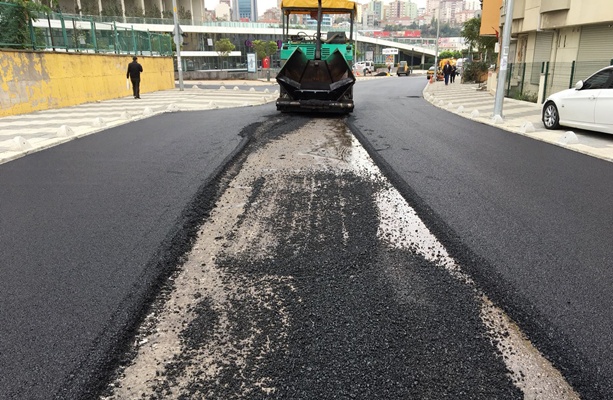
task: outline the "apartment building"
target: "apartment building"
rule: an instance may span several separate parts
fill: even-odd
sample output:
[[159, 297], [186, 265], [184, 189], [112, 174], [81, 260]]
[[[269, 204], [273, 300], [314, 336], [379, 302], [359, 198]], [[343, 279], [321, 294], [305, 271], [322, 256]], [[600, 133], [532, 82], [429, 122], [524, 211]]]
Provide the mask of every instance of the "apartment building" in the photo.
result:
[[[592, 0], [588, 2], [584, 0], [514, 0], [511, 44], [509, 51], [509, 63], [527, 63], [533, 65], [528, 77], [530, 84], [535, 85], [540, 72], [540, 66], [547, 61], [552, 79], [547, 86], [558, 89], [568, 88], [572, 81], [582, 80], [600, 68], [613, 63], [613, 5], [610, 0]], [[506, 1], [503, 0], [499, 19], [501, 28], [505, 20]], [[568, 69], [569, 73], [560, 73]]]
[[448, 23], [452, 25], [459, 25], [463, 23], [467, 20], [474, 17], [474, 11], [481, 8], [478, 0], [428, 0], [426, 4], [426, 12], [425, 17], [430, 18], [439, 18], [442, 23]]
[[388, 20], [409, 17], [409, 19], [413, 19], [417, 18], [417, 5], [411, 1], [403, 0], [394, 0], [388, 4], [385, 14], [385, 19]]

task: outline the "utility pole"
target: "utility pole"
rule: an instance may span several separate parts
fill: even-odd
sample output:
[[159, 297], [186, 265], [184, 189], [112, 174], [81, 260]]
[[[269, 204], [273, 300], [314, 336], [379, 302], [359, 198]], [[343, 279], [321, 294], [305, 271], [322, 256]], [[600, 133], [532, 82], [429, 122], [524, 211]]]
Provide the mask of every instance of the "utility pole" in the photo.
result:
[[180, 91], [184, 91], [183, 78], [183, 70], [182, 66], [180, 49], [181, 45], [181, 34], [180, 30], [179, 23], [177, 8], [177, 0], [172, 0], [173, 9], [174, 27], [174, 38], [176, 47], [177, 61]]
[[502, 43], [500, 57], [500, 63], [497, 81], [497, 86], [496, 90], [493, 117], [498, 117], [502, 118], [503, 103], [504, 97], [504, 89], [506, 78], [509, 48], [510, 44], [511, 28], [513, 16], [513, 0], [506, 0], [506, 8], [505, 21], [502, 36]]
[[437, 81], [438, 69], [438, 62], [439, 46], [440, 24], [440, 8], [438, 8], [437, 11], [437, 31], [435, 49], [435, 58], [434, 73], [433, 75], [435, 83]]

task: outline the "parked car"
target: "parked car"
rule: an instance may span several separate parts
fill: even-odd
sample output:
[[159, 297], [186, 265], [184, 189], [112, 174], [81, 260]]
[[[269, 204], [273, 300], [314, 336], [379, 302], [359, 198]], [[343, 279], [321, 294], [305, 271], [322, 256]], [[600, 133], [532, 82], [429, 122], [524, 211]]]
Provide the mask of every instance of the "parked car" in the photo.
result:
[[373, 72], [374, 70], [374, 62], [372, 61], [359, 61], [361, 62], [356, 62], [354, 65], [354, 70], [359, 72], [363, 74], [369, 74]]
[[427, 79], [430, 80], [434, 74], [435, 68], [435, 67], [433, 64], [427, 71]]
[[583, 81], [579, 81], [574, 88], [561, 91], [551, 95], [545, 100], [542, 111], [542, 121], [547, 129], [557, 129], [561, 126], [571, 127], [608, 133], [613, 134], [613, 66], [609, 66], [598, 71]]
[[[426, 76], [427, 74], [427, 79], [430, 80], [434, 74], [435, 68], [434, 64], [433, 67], [432, 65], [428, 70]], [[441, 69], [438, 69], [436, 79], [438, 81], [442, 81], [444, 78]]]
[[409, 67], [406, 61], [400, 61], [397, 68], [396, 72], [397, 76], [405, 75], [406, 76], [410, 75], [411, 72]]

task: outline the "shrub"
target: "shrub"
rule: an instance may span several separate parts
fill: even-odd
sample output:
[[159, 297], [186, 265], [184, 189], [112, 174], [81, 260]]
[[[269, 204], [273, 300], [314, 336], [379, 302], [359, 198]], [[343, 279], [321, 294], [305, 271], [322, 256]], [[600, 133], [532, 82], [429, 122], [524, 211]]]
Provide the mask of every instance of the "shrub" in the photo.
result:
[[484, 62], [480, 61], [478, 62], [474, 62], [465, 64], [463, 68], [463, 76], [462, 78], [464, 82], [475, 82], [479, 83], [482, 82], [482, 75], [488, 71], [488, 65]]

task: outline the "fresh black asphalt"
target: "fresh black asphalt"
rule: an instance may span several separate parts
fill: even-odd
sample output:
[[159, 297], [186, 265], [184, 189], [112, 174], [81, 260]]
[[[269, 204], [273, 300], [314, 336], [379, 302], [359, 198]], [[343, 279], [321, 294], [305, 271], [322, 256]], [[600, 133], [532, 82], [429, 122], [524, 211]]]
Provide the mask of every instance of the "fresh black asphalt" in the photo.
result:
[[[205, 112], [167, 113], [117, 127], [0, 165], [0, 367], [0, 399], [22, 399], [77, 398], [93, 390], [91, 377], [100, 377], [102, 366], [112, 363], [149, 296], [155, 294], [157, 284], [189, 248], [184, 236], [202, 220], [194, 221], [193, 201], [196, 197], [211, 198], [206, 192], [215, 183], [211, 180], [241, 147], [252, 126], [274, 110], [271, 106], [241, 108], [240, 114], [233, 110], [216, 110]], [[204, 210], [194, 214], [202, 219]]]
[[350, 119], [351, 126], [372, 155], [432, 229], [490, 297], [503, 306], [528, 334], [530, 338], [563, 373], [585, 399], [607, 399], [613, 396], [613, 297], [611, 290], [613, 283], [613, 164], [552, 145], [471, 121], [431, 105], [419, 97], [426, 83], [422, 77], [383, 79], [364, 82], [355, 87], [356, 111]]
[[[181, 343], [175, 343], [176, 352], [169, 362], [158, 365], [150, 399], [381, 399], [522, 399], [522, 392], [513, 385], [505, 365], [481, 319], [481, 305], [477, 292], [433, 261], [428, 261], [425, 254], [392, 246], [378, 234], [379, 223], [394, 224], [394, 215], [382, 220], [375, 197], [388, 186], [377, 177], [339, 170], [313, 171], [308, 168], [274, 168], [274, 161], [258, 174], [258, 166], [246, 165], [242, 168], [254, 174], [251, 192], [234, 227], [215, 240], [222, 240], [221, 249], [204, 269], [214, 269], [219, 278], [214, 287], [193, 294], [197, 302], [189, 311], [197, 316], [179, 331]], [[266, 126], [249, 144], [245, 153], [250, 154], [271, 140], [290, 134], [308, 136], [308, 129], [295, 134], [290, 132], [308, 122], [313, 116], [284, 115], [274, 126]], [[253, 224], [264, 226], [267, 238], [272, 238], [273, 247], [255, 239], [247, 248], [237, 251], [232, 241], [242, 242], [253, 234]], [[182, 312], [178, 309], [163, 310], [154, 307], [152, 314]], [[287, 150], [299, 159], [305, 156], [301, 148]], [[338, 141], [351, 143], [349, 133], [341, 133]], [[429, 250], [427, 258], [436, 260], [436, 250]], [[233, 168], [220, 180], [231, 181]], [[266, 256], [262, 257], [262, 246], [266, 247]], [[272, 208], [266, 204], [276, 198]], [[234, 161], [241, 164], [243, 156]]]
[[[207, 199], [210, 180], [239, 148], [256, 123], [275, 113], [273, 104], [261, 107], [174, 114], [165, 114], [111, 129], [0, 166], [0, 243], [2, 278], [0, 282], [0, 398], [73, 398], [87, 392], [86, 382], [113, 359], [150, 295], [154, 295], [159, 281], [187, 250], [184, 235], [197, 224], [192, 214], [195, 198]], [[505, 307], [586, 399], [609, 398], [613, 383], [611, 294], [612, 278], [612, 227], [613, 171], [611, 164], [460, 118], [434, 107], [419, 98], [425, 78], [393, 77], [364, 82], [356, 86], [356, 110], [348, 121], [385, 171], [451, 252], [495, 301]], [[309, 311], [305, 317], [328, 323], [332, 332], [356, 299], [349, 299], [336, 310]], [[303, 288], [315, 298], [332, 296], [344, 274], [340, 273]], [[379, 282], [368, 278], [373, 270], [365, 270], [356, 285], [369, 301], [375, 301], [374, 288]], [[297, 395], [323, 378], [307, 368], [307, 381], [285, 386], [285, 393]], [[359, 347], [361, 338], [344, 338], [348, 341], [329, 354], [330, 373], [334, 373], [335, 355]], [[389, 314], [376, 323], [384, 336], [398, 333], [384, 330], [395, 320]], [[385, 306], [372, 302], [364, 311], [378, 319]], [[307, 326], [295, 333], [297, 341], [310, 336]], [[315, 268], [326, 262], [316, 257], [305, 268]], [[389, 254], [384, 257], [408, 259], [412, 254]], [[377, 351], [366, 347], [368, 355]], [[386, 387], [383, 381], [374, 387]]]

